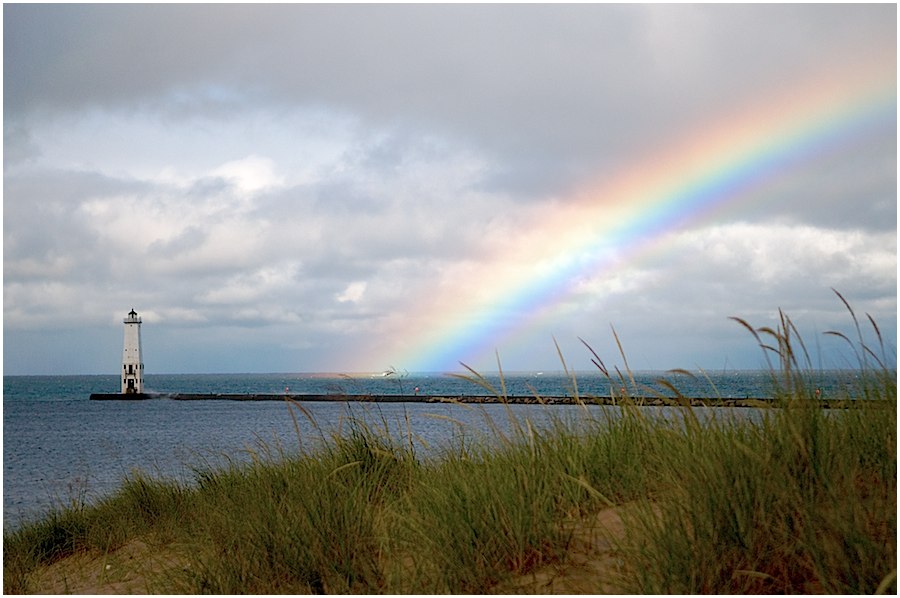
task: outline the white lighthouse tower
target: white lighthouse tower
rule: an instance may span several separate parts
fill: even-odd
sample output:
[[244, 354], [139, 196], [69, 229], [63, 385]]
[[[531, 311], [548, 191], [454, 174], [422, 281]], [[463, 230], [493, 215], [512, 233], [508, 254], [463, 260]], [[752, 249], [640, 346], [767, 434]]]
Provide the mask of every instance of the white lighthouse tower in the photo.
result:
[[143, 378], [144, 366], [142, 360], [141, 337], [140, 329], [141, 320], [133, 308], [123, 321], [125, 325], [124, 335], [123, 368], [121, 375], [123, 394], [144, 393]]

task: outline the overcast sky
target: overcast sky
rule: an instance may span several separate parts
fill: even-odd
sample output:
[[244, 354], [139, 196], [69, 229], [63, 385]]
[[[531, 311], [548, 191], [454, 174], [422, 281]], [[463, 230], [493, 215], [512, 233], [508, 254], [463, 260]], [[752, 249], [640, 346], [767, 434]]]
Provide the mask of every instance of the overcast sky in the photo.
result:
[[[879, 323], [894, 356], [897, 322], [896, 5], [848, 5], [49, 5], [3, 5], [4, 119], [3, 367], [6, 374], [116, 373], [121, 359], [123, 318], [132, 307], [142, 316], [146, 373], [347, 372], [417, 369], [495, 368], [498, 352], [505, 370], [560, 370], [554, 337], [572, 368], [591, 366], [581, 336], [610, 364], [621, 363], [611, 325], [634, 369], [755, 368], [766, 364], [751, 336], [728, 317], [737, 315], [758, 326], [774, 325], [780, 307], [796, 321], [818, 366], [853, 366], [828, 330], [852, 331], [849, 315], [831, 287]], [[821, 87], [852, 98], [863, 85], [891, 92], [872, 105], [860, 90], [860, 109], [813, 139], [788, 159], [774, 158], [740, 190], [725, 186], [695, 213], [677, 201], [667, 225], [649, 226], [654, 198], [639, 211], [644, 172], [648, 181], [672, 159], [713, 128], [787, 115], [818, 115]], [[716, 152], [698, 154], [700, 172]], [[585, 267], [561, 267], [577, 258]]]

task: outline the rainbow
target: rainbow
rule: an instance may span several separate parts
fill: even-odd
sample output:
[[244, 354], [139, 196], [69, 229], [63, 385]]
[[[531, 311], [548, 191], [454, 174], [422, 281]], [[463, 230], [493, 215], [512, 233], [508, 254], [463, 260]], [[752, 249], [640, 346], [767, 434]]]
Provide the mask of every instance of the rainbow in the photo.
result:
[[546, 202], [514, 236], [498, 242], [495, 251], [463, 262], [423, 295], [412, 299], [411, 306], [397, 321], [386, 342], [357, 362], [365, 365], [388, 364], [414, 372], [459, 370], [459, 362], [469, 363], [489, 355], [504, 342], [547, 325], [586, 278], [626, 268], [673, 233], [739, 207], [750, 193], [793, 171], [811, 159], [848, 146], [874, 130], [896, 126], [896, 69], [889, 71], [875, 66], [837, 75], [833, 72], [737, 112], [631, 165], [613, 177], [589, 186], [567, 198]]

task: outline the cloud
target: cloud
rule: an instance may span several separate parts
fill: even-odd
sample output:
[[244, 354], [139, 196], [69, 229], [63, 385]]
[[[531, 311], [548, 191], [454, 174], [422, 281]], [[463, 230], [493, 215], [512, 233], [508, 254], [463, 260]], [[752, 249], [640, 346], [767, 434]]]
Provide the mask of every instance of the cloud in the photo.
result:
[[[5, 364], [19, 373], [65, 367], [66, 343], [103, 342], [131, 306], [146, 314], [168, 355], [158, 366], [176, 370], [341, 369], [353, 347], [384, 357], [391, 342], [411, 343], [435, 321], [410, 328], [409, 319], [426, 300], [449, 309], [502, 287], [520, 275], [537, 276], [576, 256], [559, 254], [570, 236], [591, 233], [592, 222], [574, 220], [569, 229], [544, 230], [551, 214], [568, 214], [582, 190], [609, 180], [706, 124], [771, 100], [801, 79], [820, 73], [839, 79], [860, 64], [896, 79], [896, 7], [891, 5], [227, 5], [11, 5], [4, 6], [4, 325], [7, 341], [31, 356], [47, 352], [46, 361], [12, 357]], [[668, 366], [688, 344], [703, 359], [719, 364], [716, 346], [754, 362], [727, 341], [728, 315], [769, 316], [777, 306], [803, 310], [830, 325], [843, 315], [828, 289], [839, 288], [881, 317], [896, 320], [896, 122], [878, 121], [675, 233], [620, 269], [582, 273], [567, 297], [530, 332], [497, 341], [517, 364], [558, 359], [546, 338], [577, 338], [585, 324], [620, 322], [653, 365]], [[94, 363], [78, 362], [78, 371], [107, 371], [96, 351]], [[54, 329], [62, 319], [74, 332], [56, 345]], [[609, 252], [629, 256], [634, 248], [613, 245]], [[390, 364], [353, 364], [382, 370]]]
[[345, 290], [335, 297], [337, 301], [343, 303], [349, 302], [356, 303], [360, 301], [364, 296], [367, 284], [365, 281], [357, 281], [349, 284]]
[[[115, 112], [131, 106], [167, 114], [210, 115], [209, 103], [227, 107], [216, 120], [227, 121], [265, 102], [280, 109], [325, 107], [359, 117], [370, 126], [428, 128], [443, 136], [474, 142], [481, 151], [505, 157], [506, 168], [532, 176], [532, 186], [560, 182], [563, 175], [584, 174], [618, 158], [649, 149], [657, 138], [692, 126], [742, 98], [786, 83], [804, 74], [895, 50], [892, 7], [811, 7], [772, 5], [752, 8], [715, 6], [632, 7], [611, 5], [559, 6], [347, 6], [285, 5], [216, 7], [216, 19], [209, 19], [209, 7], [180, 5], [89, 7], [47, 7], [23, 4], [7, 10], [16, 27], [7, 29], [7, 49], [23, 62], [5, 89], [8, 116], [44, 111], [100, 109]], [[821, 40], [829, 40], [828, 62], [821, 61]], [[86, 23], [91, 23], [92, 36], [81, 35]], [[507, 176], [502, 179], [515, 186], [516, 176]], [[636, 116], [644, 126], [630, 126]]]
[[228, 181], [244, 194], [248, 194], [272, 187], [276, 187], [284, 184], [284, 178], [276, 173], [275, 163], [270, 159], [259, 156], [252, 155], [245, 158], [226, 163], [212, 171], [211, 176], [220, 177]]

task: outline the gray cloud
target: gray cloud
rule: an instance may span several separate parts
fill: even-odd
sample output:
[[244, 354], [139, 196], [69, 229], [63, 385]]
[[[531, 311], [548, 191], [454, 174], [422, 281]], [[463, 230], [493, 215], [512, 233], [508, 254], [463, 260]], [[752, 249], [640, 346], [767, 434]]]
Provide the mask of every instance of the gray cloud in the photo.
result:
[[71, 6], [12, 5], [5, 10], [17, 27], [7, 27], [6, 50], [22, 64], [5, 75], [6, 118], [31, 110], [142, 107], [181, 111], [192, 101], [194, 113], [215, 114], [214, 105], [234, 107], [272, 101], [287, 106], [330, 106], [385, 125], [401, 122], [474, 141], [525, 173], [541, 172], [554, 183], [567, 174], [582, 174], [619, 156], [647, 149], [659, 139], [759, 90], [787, 84], [808, 73], [823, 70], [822, 49], [827, 44], [830, 60], [845, 61], [895, 48], [894, 6], [714, 6], [630, 7], [610, 5], [553, 6], [409, 6], [231, 5], [212, 7], [169, 5]]

